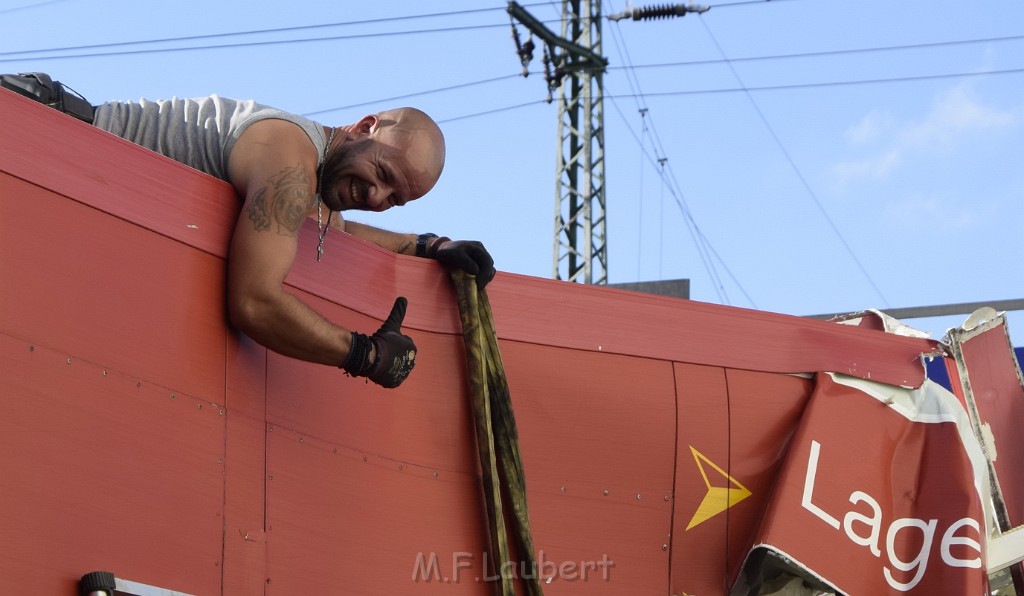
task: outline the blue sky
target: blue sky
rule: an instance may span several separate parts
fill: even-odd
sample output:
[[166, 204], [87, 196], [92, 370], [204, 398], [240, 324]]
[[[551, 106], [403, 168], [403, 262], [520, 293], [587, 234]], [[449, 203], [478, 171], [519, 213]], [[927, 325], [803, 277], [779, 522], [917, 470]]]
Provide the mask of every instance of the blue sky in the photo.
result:
[[[967, 3], [942, 0], [871, 3], [775, 0], [713, 3], [707, 13], [659, 21], [603, 21], [603, 49], [610, 66], [604, 78], [609, 277], [611, 283], [689, 278], [694, 300], [800, 315], [1024, 298], [1024, 265], [1018, 248], [1024, 210], [1024, 3], [1014, 0]], [[548, 104], [539, 53], [523, 79], [504, 2], [323, 2], [253, 3], [180, 0], [172, 4], [89, 0], [0, 0], [0, 71], [47, 71], [93, 101], [218, 94], [253, 99], [336, 125], [354, 122], [364, 114], [401, 105], [416, 105], [439, 120], [448, 140], [448, 163], [439, 185], [422, 200], [383, 214], [362, 214], [352, 218], [397, 231], [430, 232], [485, 241], [501, 271], [551, 278], [553, 269], [557, 104]], [[561, 2], [520, 2], [536, 17], [558, 32]], [[905, 321], [937, 338], [967, 316]], [[1024, 345], [1024, 315], [1009, 315], [1015, 345]], [[624, 0], [604, 3], [605, 17], [626, 9]]]

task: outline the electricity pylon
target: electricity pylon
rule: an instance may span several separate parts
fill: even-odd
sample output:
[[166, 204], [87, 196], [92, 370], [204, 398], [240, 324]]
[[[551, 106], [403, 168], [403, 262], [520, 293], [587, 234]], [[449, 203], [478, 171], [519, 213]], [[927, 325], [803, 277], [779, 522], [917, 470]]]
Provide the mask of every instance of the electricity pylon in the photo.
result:
[[[558, 90], [559, 103], [558, 146], [556, 168], [553, 273], [554, 279], [603, 285], [608, 283], [607, 227], [606, 223], [603, 91], [602, 77], [608, 63], [601, 53], [601, 0], [563, 0], [561, 36], [556, 35], [515, 1], [511, 0], [507, 9], [512, 21], [512, 29], [525, 78], [535, 48], [531, 35], [538, 36], [544, 43], [545, 76], [548, 84], [548, 102], [552, 101], [552, 91]], [[627, 18], [646, 20], [683, 16], [690, 12], [704, 13], [709, 7], [679, 4], [627, 10], [609, 18], [616, 20]], [[515, 27], [516, 20], [528, 29], [531, 37], [523, 44]]]
[[514, 1], [509, 2], [508, 11], [513, 20], [513, 31], [526, 76], [534, 45], [531, 38], [524, 44], [520, 43], [515, 27], [516, 20], [544, 42], [544, 59], [549, 101], [553, 90], [558, 89], [559, 118], [555, 200], [553, 278], [590, 284], [607, 284], [607, 233], [605, 209], [604, 130], [602, 77], [608, 62], [601, 55], [601, 21], [599, 0], [563, 0], [562, 36], [556, 35]]

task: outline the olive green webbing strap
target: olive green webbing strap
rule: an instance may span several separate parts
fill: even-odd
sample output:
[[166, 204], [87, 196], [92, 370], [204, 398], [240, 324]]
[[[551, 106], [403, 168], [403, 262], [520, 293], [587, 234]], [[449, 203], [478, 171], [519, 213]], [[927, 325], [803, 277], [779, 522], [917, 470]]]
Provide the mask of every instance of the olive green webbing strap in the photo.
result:
[[[525, 479], [515, 420], [497, 341], [490, 305], [485, 291], [477, 289], [475, 278], [460, 271], [452, 272], [459, 307], [466, 350], [468, 378], [481, 465], [493, 569], [486, 570], [492, 577], [500, 575], [500, 595], [511, 596], [515, 594], [515, 577], [523, 580], [527, 595], [543, 595], [529, 523]], [[519, 566], [511, 562], [502, 500], [504, 487], [512, 506], [511, 522], [515, 527], [516, 549], [521, 559]]]

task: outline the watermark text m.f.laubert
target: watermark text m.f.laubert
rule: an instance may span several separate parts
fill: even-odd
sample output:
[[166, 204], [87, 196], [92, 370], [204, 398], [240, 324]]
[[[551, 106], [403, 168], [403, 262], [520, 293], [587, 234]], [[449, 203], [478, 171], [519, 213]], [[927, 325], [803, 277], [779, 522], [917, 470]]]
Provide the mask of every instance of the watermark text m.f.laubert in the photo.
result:
[[[486, 552], [479, 557], [472, 552], [456, 551], [451, 554], [450, 564], [446, 566], [437, 552], [417, 552], [412, 571], [412, 582], [459, 583], [470, 580], [478, 582], [495, 581], [502, 579], [521, 579], [528, 580], [539, 579], [547, 584], [556, 581], [576, 582], [581, 581], [611, 581], [611, 571], [615, 564], [605, 553], [597, 560], [568, 560], [558, 562], [548, 559], [544, 551], [538, 551], [537, 559], [533, 564], [523, 561], [506, 561], [493, 573]], [[479, 558], [482, 563], [478, 566], [474, 564], [474, 560]], [[476, 567], [477, 571], [471, 571]]]

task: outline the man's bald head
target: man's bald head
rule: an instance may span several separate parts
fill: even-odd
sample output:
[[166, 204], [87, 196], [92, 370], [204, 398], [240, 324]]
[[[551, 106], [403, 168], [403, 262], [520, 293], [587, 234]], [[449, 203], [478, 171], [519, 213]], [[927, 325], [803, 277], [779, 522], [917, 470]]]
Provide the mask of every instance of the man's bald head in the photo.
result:
[[426, 186], [421, 188], [423, 194], [435, 185], [441, 174], [445, 161], [445, 142], [443, 134], [436, 122], [420, 109], [409, 107], [403, 107], [378, 113], [379, 123], [372, 136], [376, 136], [378, 141], [399, 149], [406, 153], [410, 164]]

